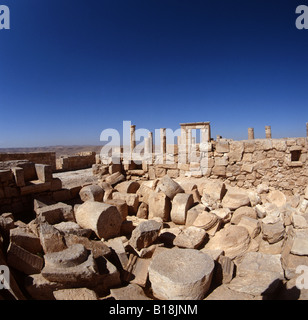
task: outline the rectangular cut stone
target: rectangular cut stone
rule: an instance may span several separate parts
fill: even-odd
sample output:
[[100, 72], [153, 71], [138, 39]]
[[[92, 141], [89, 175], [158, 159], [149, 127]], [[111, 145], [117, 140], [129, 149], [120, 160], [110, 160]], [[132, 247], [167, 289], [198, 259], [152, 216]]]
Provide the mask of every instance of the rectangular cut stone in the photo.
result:
[[49, 165], [39, 164], [35, 164], [35, 167], [38, 179], [39, 180], [43, 182], [48, 182], [52, 180], [52, 167]]

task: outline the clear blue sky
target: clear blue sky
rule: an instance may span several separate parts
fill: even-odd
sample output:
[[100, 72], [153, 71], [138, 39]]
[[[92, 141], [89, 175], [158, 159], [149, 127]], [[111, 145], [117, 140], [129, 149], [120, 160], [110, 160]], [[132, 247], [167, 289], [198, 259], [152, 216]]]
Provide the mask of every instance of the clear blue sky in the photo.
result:
[[9, 6], [11, 13], [11, 30], [0, 30], [0, 147], [23, 147], [77, 144], [99, 144], [100, 132], [107, 128], [122, 129], [122, 120], [129, 120], [139, 128], [153, 129], [164, 127], [176, 130], [181, 122], [210, 121], [214, 139], [218, 133], [226, 138], [247, 139], [247, 127], [254, 127], [256, 139], [265, 137], [264, 126], [271, 125], [274, 138], [292, 136], [306, 136], [305, 124], [308, 120], [308, 30], [298, 30], [295, 26], [295, 8], [302, 3], [308, 5], [308, 0], [86, 0], [2, 0], [1, 4]]

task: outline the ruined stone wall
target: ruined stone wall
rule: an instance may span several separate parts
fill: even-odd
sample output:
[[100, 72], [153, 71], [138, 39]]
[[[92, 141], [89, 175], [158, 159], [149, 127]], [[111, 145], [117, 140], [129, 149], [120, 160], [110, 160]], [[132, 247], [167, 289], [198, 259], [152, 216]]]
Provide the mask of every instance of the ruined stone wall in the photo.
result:
[[39, 163], [49, 165], [52, 167], [53, 171], [56, 169], [56, 156], [55, 152], [24, 152], [22, 153], [0, 153], [0, 162], [14, 160], [27, 160], [35, 163]]
[[95, 159], [96, 153], [94, 152], [82, 152], [72, 156], [64, 156], [58, 159], [57, 160], [57, 171], [69, 171], [91, 168], [92, 165], [96, 163], [96, 157]]
[[256, 139], [237, 141], [222, 139], [218, 141], [212, 141], [209, 150], [211, 151], [203, 152], [197, 146], [197, 151], [198, 159], [187, 163], [179, 163], [179, 157], [176, 152], [173, 156], [167, 152], [165, 158], [173, 161], [173, 163], [147, 164], [143, 163], [141, 168], [136, 169], [133, 165], [124, 168], [128, 179], [154, 179], [163, 177], [166, 174], [173, 178], [184, 176], [219, 178], [230, 183], [233, 186], [237, 186], [247, 188], [255, 187], [261, 183], [265, 183], [269, 186], [282, 190], [290, 194], [298, 193], [302, 194], [308, 183], [308, 142], [307, 138], [287, 138], [285, 139]]

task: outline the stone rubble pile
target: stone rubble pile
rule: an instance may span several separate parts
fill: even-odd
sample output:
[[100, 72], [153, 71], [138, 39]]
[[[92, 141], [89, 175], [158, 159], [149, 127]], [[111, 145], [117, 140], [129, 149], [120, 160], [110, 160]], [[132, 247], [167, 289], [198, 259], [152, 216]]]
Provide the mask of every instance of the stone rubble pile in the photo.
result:
[[195, 180], [185, 179], [177, 181], [166, 175], [160, 179], [145, 181], [126, 181], [122, 173], [117, 171], [106, 175], [95, 185], [84, 186], [79, 193], [80, 203], [73, 205], [62, 203], [48, 203], [38, 198], [34, 200], [35, 219], [27, 223], [15, 219], [10, 212], [0, 215], [0, 264], [9, 266], [11, 273], [11, 284], [10, 295], [17, 299], [97, 300], [102, 299], [130, 300], [169, 299], [194, 300], [211, 299], [308, 299], [307, 290], [300, 290], [296, 287], [297, 267], [301, 265], [308, 266], [308, 187], [303, 195], [287, 196], [282, 192], [262, 184], [249, 191], [227, 185], [221, 181], [206, 179]]

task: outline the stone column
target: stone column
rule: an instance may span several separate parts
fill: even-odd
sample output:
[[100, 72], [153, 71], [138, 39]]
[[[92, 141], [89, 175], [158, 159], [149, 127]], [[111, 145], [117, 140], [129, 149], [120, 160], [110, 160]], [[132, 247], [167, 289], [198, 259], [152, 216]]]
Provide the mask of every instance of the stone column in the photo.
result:
[[192, 129], [187, 129], [186, 141], [187, 151], [189, 154], [191, 150], [192, 140]]
[[161, 153], [164, 157], [166, 153], [166, 128], [161, 128], [160, 131], [160, 139]]
[[136, 145], [135, 136], [135, 127], [136, 127], [135, 125], [131, 125], [130, 128], [130, 153], [132, 154], [134, 149]]
[[152, 154], [154, 153], [153, 138], [153, 134], [154, 133], [150, 132], [149, 131], [148, 136], [150, 148], [150, 153]]
[[308, 138], [308, 122], [306, 122], [306, 135]]
[[205, 128], [200, 129], [201, 135], [201, 143], [209, 142], [210, 140], [210, 135], [209, 128], [207, 127], [203, 127]]
[[272, 137], [271, 130], [271, 126], [265, 126], [265, 129], [266, 139], [271, 139]]
[[248, 140], [253, 140], [255, 138], [254, 135], [254, 128], [248, 128]]

